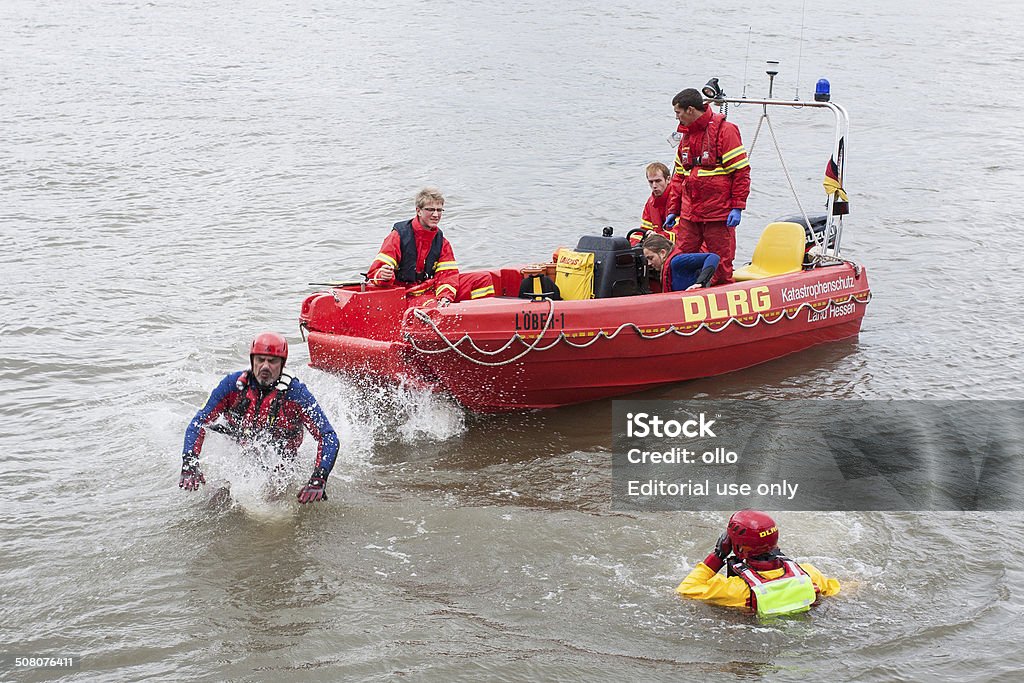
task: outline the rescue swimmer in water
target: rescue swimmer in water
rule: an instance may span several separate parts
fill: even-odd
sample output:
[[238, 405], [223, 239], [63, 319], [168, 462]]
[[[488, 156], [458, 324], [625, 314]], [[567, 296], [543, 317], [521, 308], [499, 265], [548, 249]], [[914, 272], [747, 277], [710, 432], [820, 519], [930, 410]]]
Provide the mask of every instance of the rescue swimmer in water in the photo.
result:
[[294, 460], [303, 438], [303, 428], [309, 431], [319, 444], [312, 474], [298, 495], [299, 503], [327, 500], [326, 484], [339, 448], [339, 440], [333, 428], [314, 397], [301, 381], [283, 372], [288, 355], [287, 340], [276, 332], [265, 332], [256, 336], [250, 347], [250, 369], [226, 375], [211, 394], [205, 406], [197, 412], [186, 430], [179, 487], [186, 490], [197, 490], [206, 480], [199, 466], [199, 458], [207, 427], [232, 437], [244, 448], [252, 446], [256, 441], [269, 442], [283, 460]]
[[[810, 563], [799, 564], [785, 556], [778, 548], [779, 531], [775, 521], [766, 513], [749, 509], [736, 512], [728, 521], [727, 530], [720, 536], [713, 551], [689, 573], [675, 590], [683, 597], [702, 600], [721, 606], [747, 609], [763, 617], [777, 616], [805, 612], [822, 596], [836, 595], [840, 590], [839, 580], [825, 576]], [[727, 567], [726, 577], [718, 574], [723, 566]]]

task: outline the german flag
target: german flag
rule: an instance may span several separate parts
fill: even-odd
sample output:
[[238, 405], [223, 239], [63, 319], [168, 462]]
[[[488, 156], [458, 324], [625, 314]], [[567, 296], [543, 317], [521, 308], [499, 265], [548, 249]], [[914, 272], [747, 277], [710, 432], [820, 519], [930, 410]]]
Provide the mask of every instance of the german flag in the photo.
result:
[[[844, 201], [848, 201], [848, 196], [842, 186], [841, 180], [839, 176], [839, 168], [837, 163], [835, 157], [831, 157], [826, 166], [823, 183], [823, 187], [828, 195], [836, 194], [838, 198]], [[839, 154], [841, 157], [843, 150], [843, 144], [841, 139], [839, 149]]]

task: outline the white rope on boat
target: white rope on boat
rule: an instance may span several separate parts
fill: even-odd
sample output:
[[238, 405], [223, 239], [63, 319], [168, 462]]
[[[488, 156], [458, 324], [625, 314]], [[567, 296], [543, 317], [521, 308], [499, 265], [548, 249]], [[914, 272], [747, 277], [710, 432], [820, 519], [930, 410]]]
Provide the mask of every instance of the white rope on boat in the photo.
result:
[[[426, 312], [421, 309], [414, 309], [414, 316], [422, 322], [431, 327], [437, 336], [448, 344], [449, 348], [435, 351], [431, 351], [418, 348], [412, 338], [406, 335], [414, 349], [422, 353], [437, 353], [452, 350], [466, 359], [481, 365], [496, 366], [504, 365], [515, 361], [534, 350], [548, 330], [554, 318], [554, 303], [553, 299], [547, 299], [549, 310], [544, 326], [533, 343], [529, 345], [518, 355], [505, 361], [494, 363], [488, 363], [472, 358], [457, 348], [463, 342], [468, 340], [474, 351], [483, 355], [492, 356], [500, 354], [511, 346], [517, 339], [525, 344], [524, 338], [517, 333], [511, 337], [507, 343], [495, 351], [489, 351], [478, 348], [467, 333], [453, 344], [438, 328]], [[547, 350], [548, 347], [539, 350]]]
[[821, 267], [833, 265], [847, 264], [852, 267], [856, 276], [860, 276], [862, 269], [859, 264], [851, 260], [845, 259], [835, 255], [821, 253], [819, 252], [812, 255], [812, 264], [816, 267]]
[[[499, 367], [516, 361], [533, 351], [547, 351], [562, 342], [574, 348], [587, 348], [601, 338], [612, 340], [623, 330], [631, 328], [643, 339], [655, 340], [673, 333], [682, 337], [690, 337], [704, 329], [713, 333], [721, 332], [734, 323], [744, 328], [751, 328], [761, 323], [773, 325], [783, 319], [792, 320], [806, 307], [816, 312], [853, 302], [865, 305], [871, 300], [871, 293], [867, 292], [865, 296], [851, 294], [842, 299], [830, 298], [823, 305], [817, 308], [809, 302], [802, 302], [791, 312], [787, 309], [780, 310], [779, 315], [770, 320], [759, 312], [753, 322], [745, 323], [738, 318], [729, 318], [717, 327], [712, 327], [707, 321], [703, 321], [692, 330], [686, 331], [671, 325], [664, 331], [654, 334], [646, 334], [636, 323], [623, 323], [611, 334], [599, 329], [592, 339], [582, 344], [575, 343], [562, 331], [547, 346], [540, 346], [540, 342], [548, 331], [554, 316], [554, 302], [548, 299], [549, 311], [544, 327], [530, 344], [517, 332], [499, 349], [491, 351], [478, 347], [468, 333], [454, 342], [447, 338], [428, 315], [420, 309], [413, 311], [416, 318], [430, 327], [441, 341], [445, 342], [445, 348], [433, 349], [422, 349], [410, 334], [404, 334], [414, 351], [428, 355], [452, 352], [475, 364], [488, 367]], [[475, 353], [487, 356], [493, 356], [505, 351], [517, 340], [526, 346], [519, 354], [504, 361], [491, 362], [473, 357], [458, 347], [467, 341]]]

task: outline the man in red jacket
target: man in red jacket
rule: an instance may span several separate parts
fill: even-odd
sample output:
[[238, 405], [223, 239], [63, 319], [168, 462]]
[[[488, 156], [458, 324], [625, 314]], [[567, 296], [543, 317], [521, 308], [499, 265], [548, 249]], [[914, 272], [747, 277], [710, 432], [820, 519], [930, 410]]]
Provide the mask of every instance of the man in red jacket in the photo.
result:
[[666, 213], [665, 209], [668, 198], [666, 191], [669, 183], [670, 173], [666, 165], [660, 162], [652, 162], [645, 167], [646, 177], [652, 192], [643, 209], [640, 227], [647, 231], [642, 234], [636, 233], [630, 238], [633, 245], [640, 243], [643, 239], [653, 233], [666, 238], [671, 242], [675, 241], [676, 236], [673, 230], [674, 225], [663, 229]]
[[721, 262], [710, 285], [731, 283], [736, 244], [735, 227], [739, 225], [750, 188], [750, 171], [748, 158], [738, 128], [706, 105], [700, 92], [694, 89], [685, 89], [677, 94], [672, 101], [682, 136], [677, 151], [673, 176], [668, 188], [667, 215], [663, 225], [668, 229], [678, 216], [677, 247], [682, 252], [697, 252], [703, 241], [709, 251], [720, 256]]
[[370, 283], [379, 287], [408, 286], [408, 296], [420, 296], [432, 292], [441, 307], [454, 302], [493, 296], [495, 292], [490, 273], [459, 273], [451, 245], [438, 227], [444, 208], [444, 198], [438, 190], [424, 187], [415, 197], [416, 215], [410, 220], [396, 223], [384, 241], [368, 273]]

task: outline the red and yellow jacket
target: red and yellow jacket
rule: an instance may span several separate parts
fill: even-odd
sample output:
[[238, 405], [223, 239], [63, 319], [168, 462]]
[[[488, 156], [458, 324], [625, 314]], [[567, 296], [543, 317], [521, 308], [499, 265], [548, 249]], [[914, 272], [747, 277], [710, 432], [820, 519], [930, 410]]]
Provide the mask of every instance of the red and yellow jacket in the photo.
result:
[[695, 222], [724, 221], [731, 209], [745, 209], [750, 189], [750, 169], [746, 151], [743, 145], [738, 127], [708, 107], [700, 117], [688, 126], [680, 125], [678, 129], [683, 135], [678, 145], [673, 175], [666, 192], [668, 198], [665, 213], [675, 213], [683, 219]]
[[671, 231], [666, 231], [662, 228], [667, 213], [665, 209], [669, 198], [667, 186], [665, 190], [660, 196], [656, 196], [652, 193], [645, 205], [642, 215], [640, 227], [646, 230], [651, 230], [660, 235], [673, 242], [675, 241], [675, 233]]
[[[397, 226], [388, 234], [370, 267], [368, 274], [371, 283], [379, 287], [408, 286], [408, 296], [418, 296], [432, 292], [438, 298], [445, 297], [454, 301], [456, 297], [459, 278], [458, 267], [449, 241], [443, 237], [439, 256], [432, 273], [423, 273], [427, 278], [419, 282], [408, 283], [396, 282], [395, 276], [388, 280], [380, 280], [377, 273], [383, 265], [390, 265], [398, 274], [402, 261], [401, 236]], [[416, 272], [424, 272], [428, 254], [437, 231], [424, 228], [415, 216], [410, 222], [416, 248]]]

